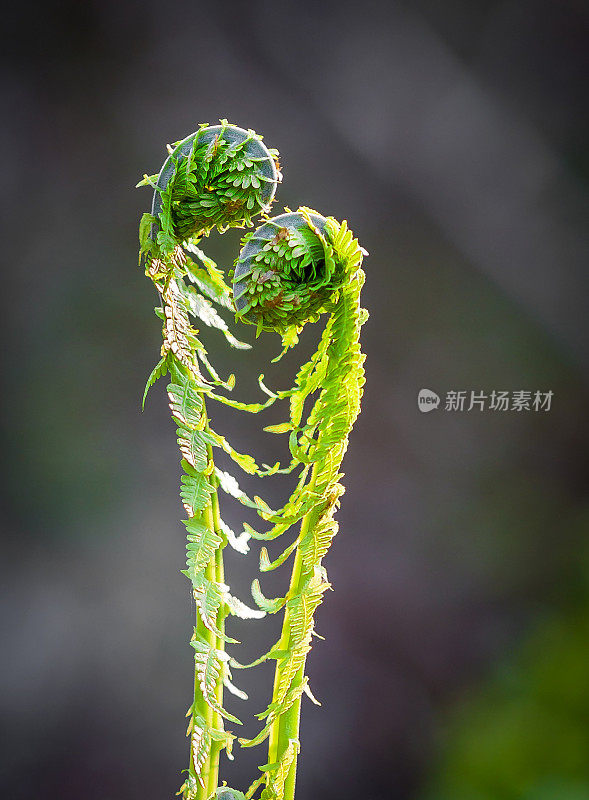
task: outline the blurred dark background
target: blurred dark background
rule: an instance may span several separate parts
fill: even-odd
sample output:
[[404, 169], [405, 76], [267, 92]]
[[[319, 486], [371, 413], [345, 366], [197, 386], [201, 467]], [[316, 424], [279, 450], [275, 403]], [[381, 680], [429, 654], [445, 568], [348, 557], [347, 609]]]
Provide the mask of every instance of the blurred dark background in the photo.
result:
[[[137, 226], [152, 193], [132, 188], [144, 173], [157, 172], [167, 144], [220, 117], [257, 130], [280, 152], [285, 179], [276, 208], [305, 204], [348, 221], [369, 252], [364, 301], [371, 315], [363, 333], [367, 372], [365, 399], [345, 463], [347, 489], [339, 516], [341, 530], [325, 563], [334, 587], [318, 614], [319, 641], [308, 660], [312, 688], [324, 707], [304, 706], [298, 798], [333, 800], [587, 800], [589, 794], [589, 568], [587, 495], [586, 268], [587, 262], [589, 6], [575, 1], [262, 2], [239, 3], [73, 1], [16, 5], [3, 13], [2, 106], [3, 397], [2, 722], [1, 797], [10, 800], [159, 800], [173, 797], [188, 756], [183, 717], [192, 693], [191, 600], [183, 577], [184, 533], [178, 496], [179, 464], [162, 385], [155, 386], [142, 415], [139, 402], [146, 377], [159, 355], [160, 325], [153, 315], [154, 295], [137, 264]], [[418, 412], [416, 397], [422, 386], [435, 390], [553, 390], [551, 412]], [[251, 352], [230, 352], [214, 330], [204, 336], [217, 368], [238, 373], [237, 397], [257, 400], [255, 378], [262, 370], [273, 387], [289, 386], [301, 353], [267, 369], [280, 341], [266, 335]], [[240, 448], [265, 461], [280, 456], [283, 440], [258, 432], [284, 416], [276, 407], [259, 418], [230, 413], [215, 408], [212, 422]], [[248, 706], [229, 705], [248, 720], [268, 702], [271, 667], [233, 675], [252, 697]], [[253, 658], [277, 636], [277, 619], [232, 628], [246, 643], [234, 651], [241, 661]], [[228, 783], [245, 789], [266, 759], [263, 746], [221, 766]], [[257, 569], [257, 545], [246, 558], [228, 554], [228, 580], [245, 601]], [[238, 231], [207, 241], [208, 251], [227, 267], [237, 253]], [[274, 500], [287, 494], [287, 478], [242, 484]], [[285, 569], [262, 579], [269, 596], [287, 582]], [[240, 508], [225, 501], [224, 518], [236, 528], [243, 516]]]

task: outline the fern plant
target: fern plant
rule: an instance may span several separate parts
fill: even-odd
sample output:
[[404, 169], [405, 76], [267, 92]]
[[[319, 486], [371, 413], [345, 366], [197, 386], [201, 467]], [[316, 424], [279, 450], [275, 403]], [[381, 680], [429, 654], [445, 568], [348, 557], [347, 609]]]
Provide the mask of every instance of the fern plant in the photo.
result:
[[[351, 429], [359, 413], [364, 376], [359, 334], [367, 314], [360, 306], [363, 250], [345, 224], [304, 207], [272, 218], [268, 215], [280, 177], [277, 151], [267, 149], [258, 135], [222, 121], [218, 126], [205, 125], [171, 148], [159, 175], [145, 176], [139, 184], [155, 188], [151, 214], [143, 214], [140, 229], [140, 258], [162, 301], [155, 312], [163, 323], [161, 357], [148, 379], [144, 396], [158, 378], [169, 374], [168, 395], [182, 459], [181, 496], [186, 513], [187, 547], [186, 571], [196, 605], [196, 620], [191, 640], [195, 662], [194, 696], [189, 711], [190, 763], [180, 793], [185, 800], [253, 798], [261, 790], [261, 800], [293, 800], [299, 744], [299, 721], [302, 694], [313, 698], [304, 669], [314, 630], [314, 613], [330, 585], [322, 561], [338, 528], [334, 518], [343, 490], [340, 468]], [[295, 346], [304, 324], [327, 318], [316, 352], [297, 372], [293, 388], [281, 391], [268, 390], [261, 375], [258, 382], [266, 399], [259, 403], [243, 403], [229, 397], [236, 379], [220, 379], [191, 320], [219, 329], [233, 348], [250, 347], [235, 337], [218, 310], [234, 311], [237, 321], [254, 324], [258, 333], [272, 330], [282, 335], [283, 353]], [[223, 707], [224, 688], [245, 699], [245, 695], [233, 685], [231, 670], [253, 667], [267, 660], [276, 661], [273, 690], [267, 708], [257, 715], [262, 727], [253, 739], [238, 739], [242, 748], [269, 743], [261, 774], [245, 792], [219, 786], [219, 754], [224, 750], [231, 759], [235, 735], [229, 728], [241, 722]], [[288, 420], [264, 430], [288, 436], [290, 456], [287, 465], [258, 465], [252, 456], [238, 452], [210, 425], [206, 404], [219, 401], [241, 412], [258, 413], [277, 401], [288, 402]], [[232, 595], [224, 576], [223, 549], [228, 545], [247, 554], [249, 540], [271, 541], [283, 536], [291, 539], [279, 557], [271, 561], [265, 546], [260, 549], [260, 571], [270, 571], [294, 557], [290, 585], [282, 597], [266, 598], [257, 579], [252, 586], [254, 609]], [[227, 645], [236, 643], [225, 631], [229, 614], [251, 619], [283, 612], [281, 639], [255, 662], [244, 665], [227, 653]], [[221, 448], [244, 472], [261, 477], [299, 471], [294, 491], [282, 509], [274, 510], [260, 497], [248, 498], [233, 476], [215, 466], [214, 448]], [[229, 277], [201, 250], [201, 241], [211, 230], [250, 226], [258, 213], [263, 215], [262, 225], [246, 234], [233, 273]], [[266, 527], [260, 531], [245, 523], [238, 536], [220, 518], [219, 489], [255, 510]], [[308, 399], [311, 409], [303, 418]]]

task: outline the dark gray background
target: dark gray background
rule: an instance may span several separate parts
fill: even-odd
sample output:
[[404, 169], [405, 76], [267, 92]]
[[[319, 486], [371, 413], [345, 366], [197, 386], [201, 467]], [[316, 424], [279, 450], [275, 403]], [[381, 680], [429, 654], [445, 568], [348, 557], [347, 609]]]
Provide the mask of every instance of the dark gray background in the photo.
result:
[[[368, 375], [363, 409], [346, 458], [340, 533], [325, 563], [335, 589], [318, 613], [319, 641], [308, 660], [312, 687], [324, 708], [304, 704], [298, 799], [416, 799], [443, 747], [443, 714], [477, 686], [543, 616], [568, 603], [586, 528], [586, 305], [588, 136], [586, 109], [589, 10], [583, 2], [247, 2], [70, 2], [13, 5], [2, 44], [2, 222], [4, 354], [2, 623], [2, 798], [55, 800], [146, 800], [173, 797], [188, 755], [183, 718], [191, 693], [190, 594], [181, 570], [184, 553], [175, 440], [160, 384], [140, 414], [140, 399], [146, 376], [158, 357], [160, 327], [152, 312], [155, 298], [137, 263], [137, 227], [151, 192], [132, 188], [144, 172], [156, 172], [165, 157], [164, 145], [222, 117], [263, 134], [268, 145], [280, 149], [285, 179], [275, 208], [305, 204], [348, 221], [369, 253], [364, 301], [371, 315], [362, 335]], [[550, 414], [417, 412], [416, 395], [423, 386], [434, 390], [551, 389], [555, 394]], [[237, 397], [256, 400], [255, 376], [263, 370], [271, 386], [288, 386], [301, 354], [267, 369], [279, 339], [265, 336], [251, 353], [230, 353], [215, 331], [204, 336], [217, 368], [238, 373]], [[239, 447], [264, 460], [280, 457], [282, 441], [258, 431], [285, 416], [277, 407], [260, 419], [214, 408], [213, 423]], [[232, 628], [247, 643], [234, 651], [241, 660], [253, 658], [277, 636], [277, 619]], [[229, 706], [248, 719], [268, 702], [271, 667], [233, 676], [253, 697], [248, 707]], [[244, 789], [266, 758], [263, 746], [221, 767], [229, 782]], [[246, 561], [228, 554], [228, 579], [244, 600], [257, 567], [256, 546]], [[206, 244], [222, 265], [231, 266], [240, 236], [235, 231]], [[278, 478], [263, 487], [244, 479], [243, 486], [279, 502], [289, 481]], [[268, 595], [280, 591], [288, 577], [284, 569], [262, 580]], [[226, 521], [238, 527], [241, 509], [224, 502]]]

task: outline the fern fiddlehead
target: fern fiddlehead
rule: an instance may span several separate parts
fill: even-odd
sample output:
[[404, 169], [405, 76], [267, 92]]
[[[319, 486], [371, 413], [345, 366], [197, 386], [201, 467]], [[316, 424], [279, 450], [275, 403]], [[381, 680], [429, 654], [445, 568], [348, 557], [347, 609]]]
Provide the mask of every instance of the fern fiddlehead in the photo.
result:
[[[251, 618], [285, 610], [282, 631], [278, 644], [248, 667], [273, 658], [276, 662], [273, 695], [267, 709], [257, 716], [265, 723], [256, 738], [238, 740], [244, 748], [269, 740], [268, 762], [245, 796], [250, 799], [263, 783], [262, 800], [292, 800], [294, 795], [302, 693], [312, 697], [304, 671], [314, 629], [314, 613], [329, 585], [322, 561], [338, 528], [333, 517], [342, 493], [340, 466], [360, 405], [364, 376], [358, 333], [367, 315], [358, 303], [364, 276], [361, 265], [364, 252], [345, 224], [306, 208], [270, 219], [245, 236], [233, 276], [233, 297], [222, 272], [199, 248], [200, 239], [214, 228], [250, 225], [254, 214], [268, 211], [279, 176], [276, 151], [267, 151], [258, 136], [222, 121], [220, 126], [204, 126], [174, 147], [158, 176], [145, 176], [140, 185], [152, 185], [155, 191], [151, 214], [144, 215], [140, 229], [141, 257], [163, 303], [156, 312], [164, 321], [161, 358], [148, 379], [146, 391], [159, 376], [169, 373], [173, 382], [168, 387], [171, 411], [176, 423], [183, 470], [181, 494], [187, 514], [187, 570], [198, 612], [192, 642], [195, 654], [195, 694], [188, 713], [191, 754], [187, 778], [181, 790], [186, 800], [244, 797], [239, 791], [217, 788], [219, 751], [225, 748], [230, 758], [234, 734], [225, 730], [224, 721], [240, 724], [223, 706], [223, 685], [234, 691], [229, 669], [244, 667], [226, 654], [225, 618], [231, 613]], [[220, 380], [190, 322], [191, 316], [222, 331], [232, 346], [247, 347], [233, 336], [212, 303], [235, 310], [237, 318], [282, 335], [284, 350], [296, 345], [302, 326], [328, 314], [316, 353], [299, 370], [292, 390], [272, 393], [259, 381], [268, 398], [264, 403], [243, 404], [217, 392], [216, 387], [232, 390], [235, 379]], [[289, 434], [290, 466], [259, 469], [252, 456], [236, 452], [226, 440], [210, 428], [204, 401], [211, 399], [254, 414], [278, 400], [289, 399], [289, 421], [265, 430]], [[224, 576], [222, 550], [228, 543], [245, 553], [249, 538], [271, 541], [298, 527], [298, 531], [280, 556], [271, 562], [265, 547], [260, 552], [260, 571], [275, 569], [295, 553], [289, 590], [284, 597], [265, 599], [257, 579], [251, 589], [258, 610], [250, 609], [231, 595]], [[222, 448], [244, 471], [261, 476], [301, 468], [296, 488], [283, 508], [275, 512], [260, 498], [248, 499], [233, 477], [214, 466], [213, 447]], [[238, 537], [220, 520], [218, 489], [228, 492], [272, 525], [266, 533], [246, 525]], [[308, 398], [312, 408], [303, 422], [303, 413]]]
[[[359, 412], [364, 377], [363, 362], [359, 341], [360, 328], [367, 316], [358, 303], [364, 276], [361, 267], [363, 252], [347, 226], [304, 207], [297, 212], [280, 215], [246, 236], [234, 273], [234, 296], [238, 315], [260, 328], [281, 332], [287, 347], [293, 345], [302, 326], [325, 313], [329, 315], [316, 353], [299, 371], [290, 398], [290, 420], [269, 430], [288, 434], [293, 465], [302, 465], [300, 482], [285, 507], [272, 518], [273, 528], [264, 534], [250, 531], [255, 538], [270, 540], [283, 535], [300, 521], [300, 528], [292, 543], [271, 563], [264, 547], [261, 551], [260, 570], [273, 570], [295, 552], [289, 591], [284, 597], [265, 600], [257, 582], [253, 586], [254, 600], [269, 614], [285, 609], [281, 638], [265, 657], [277, 659], [272, 700], [260, 717], [266, 723], [255, 739], [239, 741], [244, 746], [253, 746], [269, 738], [268, 762], [262, 780], [266, 783], [262, 799], [290, 800], [294, 797], [301, 697], [304, 692], [311, 695], [305, 675], [305, 663], [314, 630], [313, 614], [330, 585], [322, 561], [338, 528], [333, 516], [342, 493], [340, 466], [347, 447], [349, 434]], [[304, 405], [308, 397], [316, 398], [306, 420], [302, 420]]]
[[234, 735], [225, 730], [224, 719], [239, 725], [239, 720], [223, 708], [223, 686], [233, 689], [224, 643], [234, 641], [225, 635], [225, 617], [230, 613], [252, 617], [263, 616], [231, 596], [224, 577], [222, 551], [228, 542], [243, 551], [247, 547], [221, 521], [217, 491], [222, 481], [213, 461], [213, 447], [221, 447], [249, 473], [258, 469], [253, 458], [236, 453], [226, 440], [210, 429], [204, 400], [213, 385], [222, 385], [189, 319], [194, 316], [206, 324], [220, 329], [234, 347], [248, 347], [234, 338], [212, 303], [229, 309], [232, 297], [222, 274], [197, 246], [201, 238], [214, 228], [250, 225], [252, 216], [269, 208], [277, 183], [276, 152], [267, 150], [258, 135], [222, 121], [218, 126], [204, 125], [172, 149], [158, 176], [145, 176], [140, 185], [151, 185], [155, 189], [151, 213], [143, 216], [140, 228], [140, 256], [162, 302], [156, 312], [163, 322], [161, 358], [147, 381], [146, 392], [157, 378], [169, 373], [168, 396], [182, 458], [181, 496], [187, 515], [187, 568], [183, 573], [189, 578], [198, 615], [191, 642], [195, 663], [194, 699], [189, 711], [190, 760], [187, 777], [181, 791], [187, 800], [207, 800], [217, 790], [219, 753], [224, 747], [230, 757]]

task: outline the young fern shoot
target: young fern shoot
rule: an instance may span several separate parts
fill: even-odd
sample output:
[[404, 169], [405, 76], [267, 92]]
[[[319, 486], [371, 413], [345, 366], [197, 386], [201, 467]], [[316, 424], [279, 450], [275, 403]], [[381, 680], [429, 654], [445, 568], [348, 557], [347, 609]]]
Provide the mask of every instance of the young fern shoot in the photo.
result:
[[[143, 215], [140, 231], [140, 258], [162, 301], [156, 312], [163, 322], [161, 357], [148, 379], [145, 393], [158, 378], [169, 373], [168, 394], [182, 458], [181, 496], [187, 515], [187, 570], [198, 615], [191, 640], [195, 658], [194, 699], [189, 709], [190, 763], [180, 794], [187, 800], [252, 798], [261, 787], [261, 800], [293, 800], [299, 744], [300, 704], [304, 692], [312, 698], [304, 668], [314, 629], [314, 613], [330, 585], [322, 561], [338, 528], [333, 516], [343, 492], [341, 466], [351, 429], [359, 413], [364, 374], [358, 334], [368, 314], [359, 306], [364, 252], [345, 224], [306, 208], [264, 220], [262, 225], [244, 237], [233, 275], [233, 293], [215, 263], [200, 250], [200, 240], [215, 228], [222, 232], [229, 227], [250, 225], [256, 213], [267, 215], [280, 176], [276, 151], [267, 150], [258, 135], [221, 121], [219, 126], [205, 126], [173, 147], [158, 176], [145, 176], [141, 184], [155, 188], [152, 213]], [[219, 754], [223, 749], [231, 759], [235, 734], [224, 726], [241, 722], [223, 707], [223, 686], [245, 698], [232, 684], [230, 669], [245, 667], [226, 653], [226, 644], [236, 642], [226, 634], [225, 621], [229, 613], [252, 619], [285, 610], [280, 641], [249, 667], [270, 659], [277, 661], [271, 703], [258, 717], [264, 724], [257, 737], [238, 740], [246, 748], [268, 741], [268, 759], [245, 795], [240, 791], [218, 787]], [[327, 316], [316, 353], [299, 369], [293, 388], [273, 393], [258, 381], [267, 398], [263, 403], [243, 404], [218, 391], [232, 391], [234, 376], [223, 382], [210, 362], [190, 318], [220, 330], [233, 347], [249, 347], [234, 336], [214, 306], [235, 311], [238, 320], [255, 324], [258, 331], [280, 332], [285, 350], [296, 345], [303, 326]], [[280, 399], [289, 402], [289, 420], [264, 430], [289, 434], [290, 465], [259, 468], [252, 456], [239, 453], [210, 426], [205, 403], [221, 402], [241, 411], [257, 413]], [[251, 585], [256, 610], [232, 596], [224, 577], [223, 550], [227, 544], [247, 553], [249, 538], [270, 542], [298, 527], [282, 554], [272, 562], [265, 547], [260, 550], [260, 571], [274, 570], [294, 554], [290, 586], [284, 597], [266, 599], [257, 580]], [[300, 469], [296, 487], [284, 507], [275, 512], [260, 497], [249, 499], [232, 476], [216, 467], [213, 456], [215, 446], [225, 451], [243, 471], [260, 476]], [[219, 488], [255, 510], [271, 527], [261, 532], [244, 523], [244, 531], [237, 537], [220, 519]], [[313, 404], [305, 421], [302, 414], [308, 398]]]
[[[274, 686], [271, 700], [266, 710], [257, 716], [266, 723], [255, 739], [239, 741], [245, 747], [256, 745], [268, 739], [268, 760], [261, 778], [250, 787], [248, 798], [263, 781], [262, 800], [293, 800], [299, 739], [300, 704], [303, 692], [312, 697], [304, 671], [314, 629], [314, 613], [330, 585], [322, 561], [338, 528], [333, 516], [343, 490], [339, 469], [348, 444], [348, 436], [360, 410], [364, 373], [358, 334], [368, 314], [359, 307], [359, 295], [365, 277], [361, 267], [363, 252], [346, 225], [302, 207], [298, 212], [284, 214], [266, 222], [252, 234], [248, 234], [235, 269], [234, 295], [239, 317], [254, 322], [259, 328], [280, 331], [287, 347], [294, 344], [303, 324], [329, 314], [317, 351], [300, 369], [290, 395], [289, 421], [265, 430], [288, 434], [292, 465], [302, 467], [297, 487], [285, 507], [271, 518], [274, 526], [264, 534], [248, 529], [253, 538], [271, 540], [283, 535], [300, 522], [298, 533], [280, 556], [271, 563], [264, 547], [260, 555], [260, 571], [273, 570], [295, 552], [289, 591], [282, 597], [266, 601], [256, 580], [251, 590], [259, 608], [271, 614], [285, 608], [281, 639], [260, 661], [270, 657], [276, 660]], [[301, 420], [307, 397], [316, 397], [306, 421]]]
[[263, 616], [231, 596], [224, 578], [222, 550], [229, 543], [242, 551], [248, 548], [220, 519], [218, 488], [229, 480], [214, 467], [213, 447], [222, 447], [247, 473], [258, 470], [253, 458], [235, 452], [228, 442], [210, 428], [204, 398], [215, 397], [213, 386], [231, 387], [231, 382], [222, 382], [207, 358], [207, 352], [190, 323], [191, 317], [220, 330], [234, 347], [249, 347], [232, 336], [226, 323], [213, 306], [232, 307], [231, 293], [220, 272], [198, 247], [200, 239], [215, 227], [222, 229], [250, 224], [252, 216], [270, 207], [278, 178], [275, 151], [268, 151], [258, 135], [223, 122], [217, 126], [204, 125], [173, 148], [158, 176], [145, 177], [140, 185], [150, 184], [155, 190], [151, 213], [143, 216], [140, 228], [140, 257], [162, 303], [156, 313], [163, 321], [161, 358], [148, 379], [146, 393], [156, 379], [169, 373], [168, 395], [182, 459], [181, 497], [187, 514], [187, 569], [183, 572], [190, 579], [198, 616], [191, 640], [195, 661], [194, 699], [189, 709], [190, 760], [187, 776], [181, 791], [187, 800], [208, 800], [217, 790], [219, 754], [223, 748], [230, 757], [234, 735], [225, 730], [224, 720], [239, 725], [239, 720], [223, 708], [223, 686], [233, 687], [225, 644], [232, 641], [225, 633], [225, 617], [231, 613], [248, 617]]

